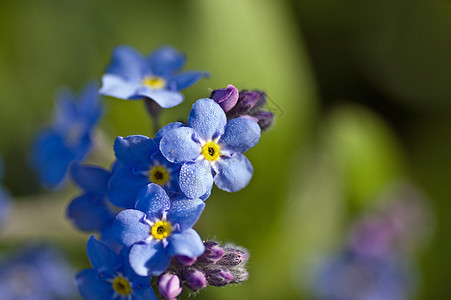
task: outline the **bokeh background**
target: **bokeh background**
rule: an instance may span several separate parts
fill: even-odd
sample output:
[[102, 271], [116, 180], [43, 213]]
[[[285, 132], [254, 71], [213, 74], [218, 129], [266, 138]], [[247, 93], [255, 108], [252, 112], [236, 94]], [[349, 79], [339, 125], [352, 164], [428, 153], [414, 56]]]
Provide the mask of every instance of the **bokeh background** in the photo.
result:
[[[185, 100], [180, 106], [163, 111], [163, 123], [186, 117], [194, 100], [209, 96], [211, 90], [233, 84], [240, 89], [259, 89], [268, 92], [268, 106], [275, 112], [275, 124], [247, 154], [255, 169], [254, 177], [247, 189], [231, 194], [215, 189], [196, 228], [203, 237], [244, 246], [250, 250], [249, 281], [239, 286], [206, 289], [198, 295], [198, 299], [310, 299], [302, 281], [311, 257], [342, 242], [352, 222], [361, 215], [376, 206], [387, 189], [398, 182], [412, 182], [427, 195], [434, 221], [423, 224], [431, 229], [431, 238], [416, 255], [422, 278], [416, 299], [449, 299], [449, 290], [451, 241], [449, 237], [451, 222], [449, 215], [451, 192], [451, 32], [451, 2], [443, 0], [273, 0], [109, 1], [65, 0], [14, 1], [4, 0], [0, 4], [0, 151], [6, 166], [4, 185], [15, 200], [12, 212], [0, 233], [1, 250], [7, 253], [30, 241], [50, 242], [64, 250], [76, 269], [90, 267], [84, 250], [89, 235], [75, 231], [64, 217], [65, 207], [78, 192], [74, 186], [54, 192], [41, 188], [28, 164], [30, 148], [37, 130], [50, 124], [56, 91], [63, 86], [78, 90], [89, 80], [99, 80], [115, 46], [127, 44], [147, 54], [160, 45], [173, 45], [188, 56], [186, 69], [209, 70], [212, 76], [184, 91]], [[106, 112], [97, 134], [95, 152], [87, 161], [108, 167], [114, 158], [111, 146], [115, 137], [136, 134], [152, 135], [151, 124], [141, 101], [125, 101], [105, 97]]]

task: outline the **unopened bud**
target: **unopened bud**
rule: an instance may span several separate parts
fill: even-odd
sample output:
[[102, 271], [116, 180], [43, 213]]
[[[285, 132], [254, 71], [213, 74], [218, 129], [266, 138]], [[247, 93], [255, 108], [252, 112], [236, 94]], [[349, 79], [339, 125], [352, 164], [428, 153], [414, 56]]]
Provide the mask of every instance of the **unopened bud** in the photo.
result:
[[249, 275], [246, 269], [244, 268], [239, 267], [237, 268], [230, 269], [234, 277], [234, 279], [229, 283], [239, 283], [247, 280], [249, 276]]
[[198, 261], [201, 262], [205, 263], [214, 264], [218, 261], [224, 256], [225, 252], [225, 250], [217, 243], [213, 241], [206, 241], [208, 242], [204, 242], [205, 247], [205, 251], [199, 258], [198, 256]]
[[183, 271], [182, 275], [183, 283], [190, 289], [195, 292], [199, 291], [201, 289], [205, 288], [207, 285], [207, 280], [204, 273], [201, 271], [197, 269], [193, 268], [188, 268]]
[[167, 273], [165, 273], [159, 277], [158, 284], [159, 291], [163, 298], [170, 300], [174, 300], [182, 291], [182, 288], [180, 284], [180, 280], [178, 276], [175, 274]]
[[261, 130], [265, 130], [271, 126], [273, 122], [274, 116], [275, 115], [271, 112], [267, 111], [260, 111], [252, 116], [258, 119], [258, 125], [260, 126]]
[[233, 274], [227, 269], [223, 267], [216, 267], [216, 266], [213, 268], [207, 268], [205, 271], [206, 278], [209, 285], [216, 286], [221, 287], [219, 286], [224, 286], [231, 282], [234, 278]]
[[236, 115], [240, 115], [247, 114], [257, 103], [260, 97], [260, 93], [253, 91], [249, 91], [245, 90], [240, 92], [238, 101], [237, 102], [232, 112]]
[[210, 97], [217, 103], [219, 104], [224, 111], [225, 112], [227, 112], [233, 108], [236, 104], [238, 100], [239, 94], [238, 90], [232, 85], [228, 85], [228, 87], [226, 88], [221, 89], [213, 90]]
[[225, 251], [226, 251], [223, 257], [218, 263], [219, 265], [228, 266], [236, 266], [241, 264], [247, 261], [249, 254], [244, 249], [226, 248]]
[[185, 256], [176, 256], [176, 259], [179, 264], [183, 266], [189, 266], [193, 265], [196, 261], [197, 259], [196, 257], [192, 258]]

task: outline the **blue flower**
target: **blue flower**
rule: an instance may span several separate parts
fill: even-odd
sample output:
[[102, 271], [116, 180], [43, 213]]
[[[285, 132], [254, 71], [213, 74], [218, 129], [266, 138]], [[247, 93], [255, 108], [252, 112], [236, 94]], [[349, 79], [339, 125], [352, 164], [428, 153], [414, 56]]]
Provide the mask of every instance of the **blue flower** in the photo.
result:
[[189, 127], [180, 127], [169, 131], [165, 133], [160, 143], [161, 153], [170, 161], [174, 163], [183, 163], [181, 168], [179, 181], [182, 192], [189, 198], [196, 198], [211, 190], [214, 181], [220, 189], [231, 192], [237, 191], [245, 187], [251, 179], [253, 172], [253, 168], [247, 158], [242, 154], [252, 147], [256, 145], [260, 137], [261, 129], [255, 121], [245, 118], [236, 118], [228, 121], [222, 108], [214, 100], [206, 98], [195, 102], [190, 113], [188, 123]]
[[126, 246], [131, 246], [129, 261], [131, 266], [138, 275], [144, 276], [148, 275], [157, 276], [166, 270], [169, 265], [172, 256], [182, 255], [191, 258], [199, 256], [204, 252], [205, 248], [199, 235], [191, 228], [196, 222], [203, 210], [205, 205], [203, 201], [199, 199], [176, 198], [171, 201], [165, 191], [158, 185], [151, 183], [141, 191], [137, 198], [136, 209], [127, 209], [118, 214], [113, 224], [113, 234], [120, 243]]
[[81, 296], [87, 300], [116, 299], [130, 300], [134, 299], [138, 300], [157, 299], [156, 295], [150, 285], [150, 278], [136, 275], [130, 267], [128, 263], [128, 255], [129, 249], [124, 248], [119, 255], [115, 253], [104, 244], [96, 240], [94, 236], [91, 236], [87, 244], [87, 251], [89, 259], [93, 268], [83, 270], [77, 274], [75, 282]]
[[320, 299], [355, 300], [373, 300], [377, 299], [392, 300], [406, 300], [411, 298], [413, 274], [413, 270], [409, 269], [399, 261], [399, 258], [389, 255], [376, 257], [374, 256], [362, 256], [352, 250], [348, 250], [337, 254], [324, 260], [322, 264], [317, 271], [314, 280], [312, 292]]
[[59, 95], [53, 125], [52, 127], [44, 130], [38, 135], [34, 143], [33, 151], [31, 157], [31, 162], [37, 171], [42, 183], [51, 188], [55, 187], [62, 182], [66, 174], [69, 164], [73, 161], [83, 160], [90, 150], [91, 146], [91, 134], [95, 125], [101, 116], [102, 110], [96, 85], [90, 84], [84, 88], [78, 100], [67, 90]]
[[[114, 148], [115, 154], [118, 160], [113, 169], [113, 174], [109, 183], [109, 197], [115, 206], [127, 208], [134, 208], [138, 192], [150, 183], [155, 183], [162, 187], [172, 196], [180, 194], [178, 179], [181, 165], [173, 164], [163, 157], [159, 151], [158, 146], [161, 134], [171, 127], [166, 126], [161, 129], [154, 140], [141, 135], [136, 135], [125, 137], [117, 137], [114, 144]], [[181, 123], [172, 123], [172, 126], [181, 126]]]
[[133, 100], [140, 99], [146, 97], [153, 100], [164, 108], [169, 108], [180, 104], [183, 100], [183, 95], [177, 91], [187, 88], [194, 84], [203, 77], [208, 76], [208, 72], [190, 71], [179, 73], [184, 64], [186, 59], [184, 55], [180, 53], [175, 49], [167, 46], [159, 48], [146, 57], [144, 57], [131, 47], [125, 46], [118, 46], [113, 52], [112, 61], [106, 70], [106, 74], [102, 78], [103, 85], [100, 91], [101, 94], [111, 96], [122, 99]]
[[[0, 186], [0, 226], [5, 221], [9, 214], [10, 210], [10, 196], [8, 192]], [[3, 180], [3, 162], [1, 158], [0, 159], [0, 182], [4, 181]]]
[[38, 247], [28, 247], [13, 256], [6, 256], [0, 265], [0, 299], [29, 300], [68, 299], [74, 299], [76, 296], [76, 292], [73, 286], [73, 273], [70, 266], [60, 252], [53, 248], [47, 247]]

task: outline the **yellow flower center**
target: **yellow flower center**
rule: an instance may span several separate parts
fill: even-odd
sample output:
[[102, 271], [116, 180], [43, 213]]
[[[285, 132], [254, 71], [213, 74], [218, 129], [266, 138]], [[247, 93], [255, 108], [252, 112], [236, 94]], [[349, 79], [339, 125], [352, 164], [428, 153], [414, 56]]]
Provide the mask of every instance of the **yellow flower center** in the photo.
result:
[[202, 153], [206, 159], [210, 161], [214, 161], [218, 159], [220, 154], [220, 150], [219, 145], [213, 142], [208, 142], [203, 146], [202, 151]]
[[149, 87], [154, 90], [157, 90], [162, 89], [166, 86], [166, 82], [165, 79], [162, 78], [157, 76], [147, 76], [143, 79], [142, 84]]
[[171, 227], [170, 223], [163, 221], [158, 221], [153, 225], [151, 229], [151, 233], [155, 239], [160, 239], [160, 240], [167, 237], [171, 232]]
[[125, 296], [130, 294], [132, 290], [131, 286], [129, 282], [126, 278], [119, 276], [115, 278], [113, 282], [113, 290], [119, 294]]
[[151, 182], [152, 182], [161, 186], [162, 185], [164, 185], [169, 179], [169, 174], [165, 167], [159, 166], [154, 166], [150, 171], [149, 177]]

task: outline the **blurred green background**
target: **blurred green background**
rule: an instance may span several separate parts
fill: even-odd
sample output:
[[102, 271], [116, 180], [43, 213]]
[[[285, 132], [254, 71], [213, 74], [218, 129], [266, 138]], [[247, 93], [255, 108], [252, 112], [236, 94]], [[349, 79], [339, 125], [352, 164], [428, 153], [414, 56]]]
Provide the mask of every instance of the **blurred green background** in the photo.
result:
[[[209, 288], [198, 295], [198, 299], [309, 299], [303, 291], [299, 276], [311, 256], [342, 241], [352, 220], [372, 207], [387, 188], [397, 181], [412, 181], [428, 194], [435, 219], [435, 233], [428, 246], [417, 255], [423, 278], [417, 299], [446, 299], [449, 288], [451, 241], [448, 237], [451, 226], [449, 215], [451, 192], [451, 100], [451, 2], [442, 0], [319, 0], [137, 1], [51, 0], [29, 1], [4, 1], [0, 3], [0, 151], [7, 167], [4, 185], [17, 200], [16, 209], [0, 236], [4, 245], [14, 245], [30, 239], [49, 240], [64, 248], [79, 269], [89, 267], [84, 248], [88, 235], [76, 232], [64, 218], [64, 208], [77, 193], [74, 187], [53, 194], [38, 187], [35, 176], [27, 165], [30, 146], [37, 129], [50, 123], [55, 93], [63, 85], [78, 91], [87, 80], [99, 80], [114, 47], [125, 43], [146, 54], [161, 45], [172, 45], [188, 55], [186, 69], [209, 70], [211, 77], [184, 91], [185, 100], [180, 106], [163, 111], [163, 123], [186, 117], [193, 102], [209, 95], [211, 90], [233, 84], [240, 89], [264, 89], [269, 97], [269, 106], [276, 114], [274, 125], [247, 154], [256, 171], [248, 188], [230, 195], [215, 188], [196, 228], [204, 239], [211, 238], [244, 246], [250, 250], [249, 279], [244, 285], [222, 288]], [[113, 161], [112, 143], [117, 135], [151, 134], [151, 124], [141, 102], [105, 98], [106, 114], [100, 126], [97, 149], [90, 161], [107, 166]]]

